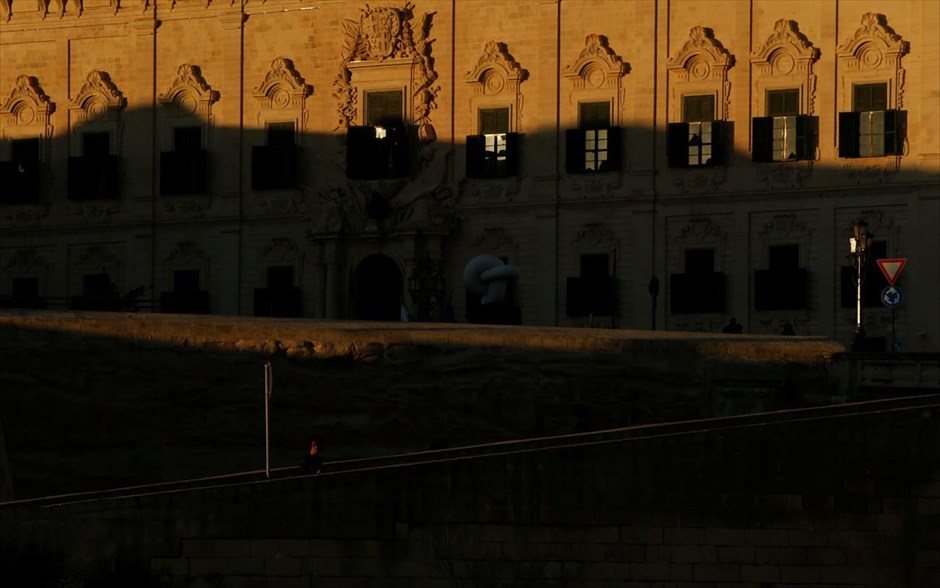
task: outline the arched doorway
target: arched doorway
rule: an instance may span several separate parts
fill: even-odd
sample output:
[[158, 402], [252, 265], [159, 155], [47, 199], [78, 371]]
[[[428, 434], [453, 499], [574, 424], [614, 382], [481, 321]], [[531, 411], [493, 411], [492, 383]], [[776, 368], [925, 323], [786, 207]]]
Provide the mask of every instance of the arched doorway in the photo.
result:
[[358, 264], [354, 273], [354, 304], [355, 318], [362, 320], [401, 321], [401, 300], [403, 289], [403, 278], [400, 268], [391, 258], [382, 254], [374, 254], [365, 258]]

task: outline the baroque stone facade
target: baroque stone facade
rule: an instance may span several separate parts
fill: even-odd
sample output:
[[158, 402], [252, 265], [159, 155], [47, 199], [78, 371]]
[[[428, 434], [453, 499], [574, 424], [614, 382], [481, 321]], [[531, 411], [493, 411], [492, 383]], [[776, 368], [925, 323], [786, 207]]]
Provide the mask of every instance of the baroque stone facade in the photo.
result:
[[[314, 318], [399, 318], [401, 304], [421, 319], [450, 315], [465, 321], [475, 306], [463, 289], [463, 268], [476, 254], [497, 254], [521, 270], [511, 294], [524, 324], [719, 331], [732, 315], [750, 332], [777, 334], [786, 321], [800, 334], [824, 335], [848, 344], [856, 325], [847, 244], [853, 220], [867, 220], [879, 256], [909, 260], [898, 282], [905, 299], [893, 312], [877, 304], [864, 307], [866, 333], [908, 351], [940, 351], [940, 102], [940, 15], [934, 3], [903, 0], [875, 8], [863, 0], [828, 0], [810, 5], [778, 1], [482, 0], [196, 2], [191, 0], [36, 2], [0, 1], [0, 303], [58, 308], [124, 307], [231, 314], [294, 314]], [[353, 172], [386, 162], [356, 149], [359, 128], [383, 128], [391, 108], [405, 131], [407, 159], [389, 163], [395, 173], [360, 178]], [[410, 276], [440, 272], [434, 296], [414, 295]], [[774, 274], [797, 276], [784, 297], [767, 293]], [[477, 141], [496, 168], [491, 178], [474, 167]], [[874, 114], [890, 121], [880, 126], [850, 128], [849, 121]], [[847, 150], [847, 140], [873, 141], [874, 152]], [[784, 151], [778, 160], [757, 157], [763, 147]], [[192, 290], [205, 305], [179, 306]], [[762, 119], [777, 121], [773, 136], [762, 134]], [[583, 290], [601, 278], [611, 291]], [[800, 143], [791, 153], [787, 136]]]

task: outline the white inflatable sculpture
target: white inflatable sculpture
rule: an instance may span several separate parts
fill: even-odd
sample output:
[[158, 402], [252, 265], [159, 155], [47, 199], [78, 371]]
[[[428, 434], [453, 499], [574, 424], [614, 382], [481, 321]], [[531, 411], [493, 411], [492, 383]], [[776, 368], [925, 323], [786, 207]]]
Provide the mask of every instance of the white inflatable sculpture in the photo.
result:
[[481, 303], [485, 304], [504, 301], [509, 280], [516, 279], [519, 273], [519, 268], [514, 265], [507, 264], [494, 255], [485, 254], [473, 258], [466, 266], [464, 272], [464, 281], [467, 289], [481, 297]]

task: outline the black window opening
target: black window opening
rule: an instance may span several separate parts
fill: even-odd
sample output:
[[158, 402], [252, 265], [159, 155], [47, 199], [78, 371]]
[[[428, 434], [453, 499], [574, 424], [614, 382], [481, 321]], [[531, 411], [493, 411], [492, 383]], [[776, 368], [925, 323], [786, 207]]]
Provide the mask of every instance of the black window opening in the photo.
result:
[[368, 180], [403, 178], [410, 176], [412, 170], [413, 151], [416, 142], [413, 137], [414, 130], [406, 126], [403, 114], [403, 94], [401, 90], [368, 92], [365, 96], [365, 126], [349, 126], [347, 137], [347, 178]]
[[579, 128], [566, 130], [566, 172], [572, 174], [614, 171], [619, 171], [621, 158], [620, 149], [621, 136], [619, 127], [612, 127], [610, 123], [611, 118], [610, 113], [611, 105], [609, 101], [603, 102], [588, 102], [579, 104]]
[[853, 107], [852, 112], [839, 112], [839, 156], [845, 158], [875, 157], [889, 155], [901, 155], [903, 148], [903, 130], [906, 124], [906, 111], [888, 108], [887, 83], [863, 84], [853, 86]]
[[684, 251], [685, 273], [670, 274], [670, 309], [673, 314], [724, 312], [725, 282], [723, 273], [715, 271], [715, 248], [697, 248]]
[[0, 204], [28, 204], [40, 202], [41, 176], [40, 171], [41, 163], [41, 142], [38, 137], [13, 139], [11, 143], [11, 157], [9, 161], [0, 162]]
[[768, 269], [754, 270], [754, 300], [755, 310], [762, 311], [795, 310], [808, 308], [807, 281], [807, 270], [800, 267], [800, 249], [798, 244], [779, 244], [768, 246]]
[[295, 140], [295, 126], [293, 122], [271, 123], [266, 128], [266, 145], [252, 147], [252, 167], [251, 186], [253, 190], [275, 190], [292, 189], [297, 187], [297, 165], [298, 153]]
[[722, 165], [724, 161], [725, 142], [728, 125], [725, 121], [715, 120], [715, 96], [711, 95], [683, 96], [683, 122], [670, 123], [667, 128], [668, 163], [670, 167], [696, 167]]
[[256, 288], [254, 292], [254, 316], [280, 317], [301, 317], [301, 289], [295, 286], [294, 266], [271, 266], [266, 269], [266, 288]]
[[111, 134], [107, 132], [86, 132], [81, 134], [81, 155], [68, 159], [68, 199], [77, 201], [90, 200], [115, 199], [119, 193], [118, 158], [111, 153]]
[[466, 136], [467, 146], [466, 173], [468, 178], [479, 178], [486, 179], [512, 177], [517, 175], [520, 157], [520, 134], [509, 132], [510, 108], [494, 108], [492, 109], [480, 109], [478, 125], [480, 134]]
[[173, 272], [173, 290], [161, 292], [160, 301], [160, 310], [164, 313], [191, 314], [209, 314], [209, 301], [208, 292], [200, 289], [201, 272], [197, 269], [180, 269]]
[[752, 161], [757, 162], [781, 162], [814, 159], [818, 118], [800, 114], [800, 90], [794, 89], [769, 91], [767, 95], [767, 116], [752, 118], [752, 134], [753, 142]]
[[[862, 307], [883, 307], [881, 300], [881, 293], [889, 284], [877, 264], [877, 260], [887, 258], [887, 241], [873, 241], [867, 258], [867, 262], [863, 267]], [[855, 308], [857, 303], [857, 285], [856, 280], [857, 272], [854, 265], [842, 266], [840, 275], [841, 289], [840, 304], [842, 308]], [[855, 257], [850, 257], [853, 264]]]
[[111, 311], [121, 309], [121, 300], [116, 285], [112, 282], [110, 274], [104, 268], [100, 273], [88, 274], [83, 275], [82, 294], [70, 297], [70, 308], [74, 310], [86, 310]]
[[603, 316], [612, 316], [614, 312], [615, 300], [615, 279], [610, 274], [610, 256], [606, 253], [581, 255], [579, 276], [566, 278], [566, 313], [568, 317]]
[[201, 126], [188, 126], [173, 128], [173, 151], [161, 152], [160, 183], [160, 194], [165, 196], [207, 193], [207, 153], [203, 146], [203, 130]]
[[39, 278], [34, 276], [28, 276], [24, 277], [15, 277], [10, 280], [10, 298], [0, 299], [0, 307], [13, 308], [23, 308], [38, 309], [46, 307], [44, 301], [39, 294]]

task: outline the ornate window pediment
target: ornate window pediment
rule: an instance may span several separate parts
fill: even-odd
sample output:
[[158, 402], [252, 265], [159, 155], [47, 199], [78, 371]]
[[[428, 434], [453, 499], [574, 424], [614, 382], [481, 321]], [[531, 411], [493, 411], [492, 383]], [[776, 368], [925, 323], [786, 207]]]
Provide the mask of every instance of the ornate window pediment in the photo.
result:
[[754, 70], [756, 90], [753, 95], [753, 112], [760, 116], [767, 115], [766, 103], [767, 91], [778, 89], [798, 89], [800, 93], [800, 112], [809, 115], [815, 114], [816, 75], [813, 71], [813, 66], [820, 53], [799, 30], [796, 21], [781, 19], [775, 23], [773, 32], [765, 41], [761, 48], [752, 53], [751, 60]]
[[284, 57], [278, 57], [272, 61], [271, 68], [260, 85], [253, 89], [253, 95], [260, 103], [262, 111], [287, 110], [303, 111], [305, 98], [312, 94], [312, 88], [297, 71], [292, 60]]
[[905, 71], [901, 66], [901, 59], [909, 50], [909, 44], [905, 41], [888, 26], [884, 15], [870, 12], [862, 16], [861, 25], [850, 38], [837, 48], [836, 54], [839, 61], [839, 70], [841, 74], [840, 101], [840, 111], [847, 112], [852, 110], [852, 86], [856, 84], [877, 83], [884, 82], [888, 84], [887, 93], [888, 109], [903, 109], [903, 96], [905, 77]]
[[608, 39], [602, 35], [591, 34], [586, 37], [584, 47], [575, 61], [564, 68], [564, 76], [569, 79], [576, 89], [603, 88], [619, 88], [621, 78], [629, 69], [608, 45]]
[[92, 70], [87, 76], [85, 82], [74, 99], [69, 102], [70, 147], [72, 155], [83, 155], [81, 147], [82, 133], [93, 132], [109, 133], [111, 153], [118, 154], [120, 145], [121, 113], [126, 106], [126, 99], [112, 81], [107, 73], [99, 70]]
[[335, 89], [333, 96], [338, 101], [339, 130], [365, 123], [363, 97], [367, 92], [405, 89], [404, 113], [405, 123], [417, 126], [419, 138], [427, 143], [437, 138], [429, 116], [437, 106], [435, 101], [441, 87], [433, 85], [439, 76], [432, 68], [430, 31], [433, 13], [425, 13], [416, 19], [413, 2], [406, 2], [402, 8], [390, 7], [364, 7], [358, 21], [346, 20], [342, 22], [344, 30], [343, 62], [333, 85]]
[[472, 92], [470, 103], [471, 118], [476, 121], [477, 109], [510, 106], [509, 132], [517, 132], [521, 126], [523, 101], [520, 86], [527, 77], [527, 72], [510, 54], [506, 44], [490, 40], [485, 46], [483, 54], [472, 69], [467, 72], [465, 79]]
[[669, 105], [669, 121], [681, 121], [681, 96], [691, 94], [712, 94], [716, 96], [717, 113], [715, 118], [728, 121], [730, 105], [730, 84], [727, 73], [734, 64], [734, 58], [715, 37], [711, 29], [696, 25], [690, 31], [689, 38], [677, 54], [666, 62], [672, 88]]
[[219, 99], [219, 93], [213, 90], [203, 77], [198, 66], [183, 64], [177, 68], [177, 76], [166, 91], [157, 98], [161, 104], [175, 108], [174, 114], [181, 116], [190, 115], [199, 115], [205, 117], [211, 117], [211, 105]]
[[73, 122], [82, 122], [116, 118], [118, 113], [126, 106], [126, 99], [114, 84], [107, 73], [99, 70], [93, 70], [88, 75], [84, 84], [75, 98], [70, 103], [69, 107], [73, 117]]
[[13, 90], [8, 98], [0, 108], [0, 117], [6, 138], [16, 138], [26, 136], [38, 136], [44, 139], [50, 138], [52, 134], [52, 127], [50, 123], [50, 116], [55, 110], [55, 105], [43, 91], [36, 76], [21, 75], [16, 78]]

